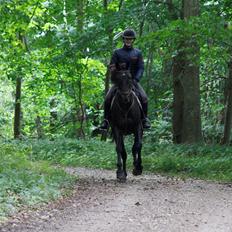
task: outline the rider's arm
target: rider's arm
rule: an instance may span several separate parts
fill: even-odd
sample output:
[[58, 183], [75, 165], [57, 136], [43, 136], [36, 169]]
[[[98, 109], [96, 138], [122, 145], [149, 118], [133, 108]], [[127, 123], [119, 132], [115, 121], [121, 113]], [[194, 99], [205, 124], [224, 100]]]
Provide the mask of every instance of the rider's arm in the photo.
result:
[[118, 62], [118, 58], [116, 50], [112, 53], [114, 54], [112, 55], [109, 67], [111, 72], [116, 70], [116, 63]]
[[115, 80], [115, 77], [116, 65], [118, 61], [118, 56], [116, 50], [112, 53], [114, 54], [112, 55], [110, 63], [109, 68], [111, 75], [111, 80], [114, 84]]
[[144, 70], [144, 63], [142, 55], [142, 54], [139, 50], [138, 58], [138, 62], [137, 71], [135, 75], [135, 79], [138, 83], [139, 82], [143, 74]]

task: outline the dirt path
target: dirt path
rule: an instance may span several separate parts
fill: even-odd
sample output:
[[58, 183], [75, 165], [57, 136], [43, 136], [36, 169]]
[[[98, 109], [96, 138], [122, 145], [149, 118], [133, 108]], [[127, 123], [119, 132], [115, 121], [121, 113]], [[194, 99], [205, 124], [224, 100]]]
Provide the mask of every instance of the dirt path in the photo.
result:
[[22, 213], [13, 218], [7, 225], [0, 227], [0, 231], [29, 232], [99, 232], [135, 232], [139, 231], [144, 232], [148, 231], [163, 232], [232, 232], [232, 190], [231, 185], [210, 183], [210, 182], [188, 180], [186, 181], [158, 176], [152, 175], [143, 175], [139, 177], [133, 177], [129, 172], [128, 181], [125, 183], [118, 183], [115, 179], [115, 173], [110, 171], [100, 170], [92, 170], [81, 168], [69, 169], [69, 172], [80, 175], [80, 180], [77, 185], [73, 196], [48, 205], [40, 211], [32, 212], [30, 214]]

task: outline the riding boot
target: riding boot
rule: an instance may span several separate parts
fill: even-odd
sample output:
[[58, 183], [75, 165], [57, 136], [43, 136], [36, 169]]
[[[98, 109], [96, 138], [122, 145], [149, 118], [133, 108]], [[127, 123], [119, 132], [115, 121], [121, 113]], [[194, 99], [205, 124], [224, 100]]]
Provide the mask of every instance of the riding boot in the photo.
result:
[[149, 129], [151, 126], [150, 120], [147, 118], [148, 108], [148, 103], [146, 102], [144, 103], [143, 101], [142, 106], [144, 114], [144, 116], [142, 120], [143, 128], [145, 129]]
[[110, 109], [110, 105], [108, 105], [108, 102], [105, 102], [104, 105], [104, 119], [100, 125], [100, 126], [99, 128], [103, 130], [107, 130], [109, 127], [109, 121]]

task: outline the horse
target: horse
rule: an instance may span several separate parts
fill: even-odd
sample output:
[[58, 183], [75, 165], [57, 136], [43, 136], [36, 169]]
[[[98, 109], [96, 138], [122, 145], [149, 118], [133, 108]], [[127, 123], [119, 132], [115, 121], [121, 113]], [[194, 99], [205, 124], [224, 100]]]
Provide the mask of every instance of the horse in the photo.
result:
[[121, 71], [116, 71], [113, 73], [111, 78], [116, 88], [114, 96], [111, 102], [110, 114], [111, 116], [110, 124], [112, 129], [113, 138], [115, 142], [116, 146], [117, 160], [117, 167], [116, 176], [118, 180], [122, 181], [126, 181], [127, 176], [126, 165], [127, 155], [124, 144], [124, 135], [134, 134], [134, 143], [132, 148], [133, 160], [133, 175], [141, 175], [143, 169], [141, 156], [142, 142], [143, 133], [142, 118], [142, 107], [138, 98], [134, 90], [133, 81], [131, 74], [128, 70], [123, 70]]

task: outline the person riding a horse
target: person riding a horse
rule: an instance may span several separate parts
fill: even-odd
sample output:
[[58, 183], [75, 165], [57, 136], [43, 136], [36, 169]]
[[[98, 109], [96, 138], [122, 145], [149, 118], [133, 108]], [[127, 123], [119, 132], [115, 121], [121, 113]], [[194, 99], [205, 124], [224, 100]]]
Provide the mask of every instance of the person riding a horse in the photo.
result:
[[[148, 105], [148, 99], [146, 94], [139, 82], [142, 76], [144, 69], [144, 63], [141, 51], [135, 48], [133, 48], [133, 44], [136, 38], [136, 34], [134, 30], [130, 29], [127, 29], [123, 32], [122, 37], [124, 46], [122, 48], [115, 50], [112, 56], [110, 64], [110, 69], [111, 73], [118, 71], [125, 70], [129, 70], [132, 76], [135, 92], [139, 99], [142, 106], [143, 114], [142, 122], [143, 128], [147, 129], [151, 126], [148, 117], [147, 119]], [[114, 84], [108, 92], [105, 98], [104, 105], [104, 119], [100, 126], [100, 129], [106, 130], [109, 126], [111, 102], [115, 94], [117, 88]]]

